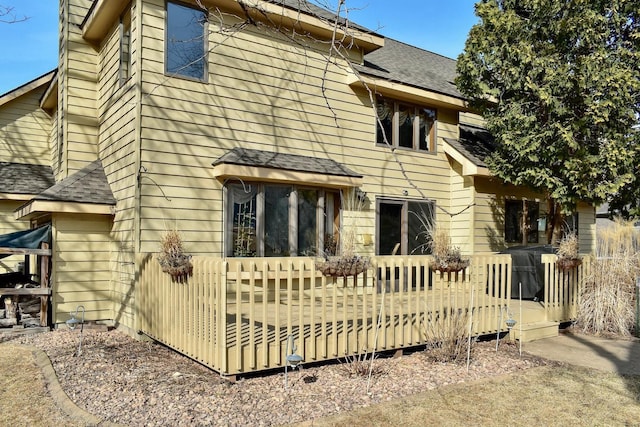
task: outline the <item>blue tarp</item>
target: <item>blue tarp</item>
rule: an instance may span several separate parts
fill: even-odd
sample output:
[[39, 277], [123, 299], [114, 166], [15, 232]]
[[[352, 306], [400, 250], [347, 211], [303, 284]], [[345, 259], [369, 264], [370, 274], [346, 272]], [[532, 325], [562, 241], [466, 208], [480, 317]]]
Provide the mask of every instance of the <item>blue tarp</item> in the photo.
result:
[[[42, 242], [50, 242], [51, 236], [51, 225], [46, 225], [35, 229], [25, 230], [2, 235], [0, 235], [0, 248], [31, 249], [39, 249]], [[0, 259], [8, 256], [11, 254], [0, 254]]]

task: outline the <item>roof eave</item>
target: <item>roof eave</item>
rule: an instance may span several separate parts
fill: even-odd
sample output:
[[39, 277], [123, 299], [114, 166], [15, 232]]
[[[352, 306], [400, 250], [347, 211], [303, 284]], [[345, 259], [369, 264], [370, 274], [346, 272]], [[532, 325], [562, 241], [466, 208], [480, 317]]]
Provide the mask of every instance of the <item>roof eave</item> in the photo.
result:
[[119, 17], [127, 5], [132, 0], [95, 0], [85, 17], [81, 26], [83, 38], [93, 44], [98, 45], [103, 39], [113, 24]]
[[46, 214], [56, 213], [79, 214], [106, 215], [115, 215], [115, 206], [108, 204], [98, 204], [75, 202], [44, 200], [31, 200], [14, 211], [15, 220], [28, 220]]
[[443, 143], [444, 153], [462, 166], [462, 176], [480, 176], [491, 177], [492, 175], [487, 167], [479, 166], [474, 163], [452, 146], [444, 140]]
[[0, 106], [1, 106], [22, 96], [44, 85], [49, 83], [55, 74], [55, 69], [15, 89], [6, 93], [0, 97]]
[[56, 74], [50, 82], [40, 101], [40, 107], [46, 112], [50, 114], [52, 112], [56, 109], [58, 101], [58, 75]]
[[363, 183], [363, 176], [354, 176], [334, 175], [264, 167], [224, 163], [215, 165], [213, 172], [215, 177], [222, 181], [229, 179], [239, 178], [245, 180], [252, 180], [264, 182], [277, 182], [304, 183], [305, 185], [318, 186], [326, 188], [338, 188], [360, 187]]
[[366, 87], [372, 90], [376, 93], [410, 102], [433, 105], [437, 107], [452, 108], [461, 111], [471, 111], [466, 100], [434, 91], [415, 87], [363, 74], [357, 75], [351, 72], [348, 77], [347, 84], [352, 87]]

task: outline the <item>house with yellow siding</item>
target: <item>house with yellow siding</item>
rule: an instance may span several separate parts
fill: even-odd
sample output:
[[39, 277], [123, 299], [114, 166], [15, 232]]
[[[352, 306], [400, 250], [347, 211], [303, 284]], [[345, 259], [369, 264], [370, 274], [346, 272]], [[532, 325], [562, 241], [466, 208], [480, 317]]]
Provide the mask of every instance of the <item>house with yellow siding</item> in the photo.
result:
[[[363, 257], [425, 255], [425, 219], [449, 230], [452, 242], [465, 256], [490, 255], [515, 245], [543, 245], [545, 207], [543, 195], [502, 183], [491, 174], [483, 159], [491, 152], [491, 139], [454, 85], [455, 61], [367, 30], [307, 2], [288, 0], [184, 0], [60, 0], [60, 50], [57, 70], [0, 97], [0, 180], [8, 168], [23, 168], [22, 182], [35, 184], [28, 192], [5, 186], [0, 195], [0, 232], [52, 224], [52, 324], [62, 324], [79, 304], [85, 307], [87, 320], [103, 322], [132, 331], [140, 330], [139, 282], [145, 257], [158, 252], [163, 232], [178, 230], [188, 253], [194, 257], [239, 258], [301, 258], [341, 252], [341, 230], [348, 224], [358, 224], [353, 239], [355, 252]], [[582, 253], [593, 252], [595, 210], [587, 204], [579, 206], [575, 217]], [[356, 198], [358, 209], [346, 200]]]

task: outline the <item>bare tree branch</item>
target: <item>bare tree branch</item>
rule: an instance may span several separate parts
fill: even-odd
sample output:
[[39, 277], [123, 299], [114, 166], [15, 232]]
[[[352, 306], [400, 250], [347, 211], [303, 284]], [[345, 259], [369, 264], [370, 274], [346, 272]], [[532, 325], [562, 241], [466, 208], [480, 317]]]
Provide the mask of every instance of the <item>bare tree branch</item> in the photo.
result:
[[14, 7], [10, 6], [0, 5], [0, 22], [3, 23], [11, 24], [28, 20], [30, 18], [25, 15], [20, 16], [15, 14]]

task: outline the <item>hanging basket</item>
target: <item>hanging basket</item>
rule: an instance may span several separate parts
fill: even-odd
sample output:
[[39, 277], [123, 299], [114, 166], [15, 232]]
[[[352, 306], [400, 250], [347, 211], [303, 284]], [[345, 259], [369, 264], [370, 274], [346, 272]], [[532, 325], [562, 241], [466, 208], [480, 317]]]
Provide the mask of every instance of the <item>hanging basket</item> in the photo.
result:
[[346, 257], [340, 256], [336, 256], [334, 257], [328, 257], [321, 261], [316, 262], [316, 269], [320, 271], [324, 276], [333, 277], [343, 277], [356, 276], [362, 273], [369, 268], [370, 263], [369, 258], [357, 256]]
[[582, 260], [578, 258], [558, 258], [557, 262], [556, 260], [556, 265], [558, 269], [563, 271], [565, 272], [569, 271], [582, 264]]
[[457, 272], [462, 271], [470, 265], [470, 259], [456, 259], [454, 260], [433, 260], [430, 264], [430, 268], [435, 271], [442, 273], [446, 273]]
[[191, 255], [177, 255], [172, 257], [160, 256], [158, 260], [163, 272], [168, 273], [175, 282], [185, 282], [193, 272], [193, 266], [191, 262]]

